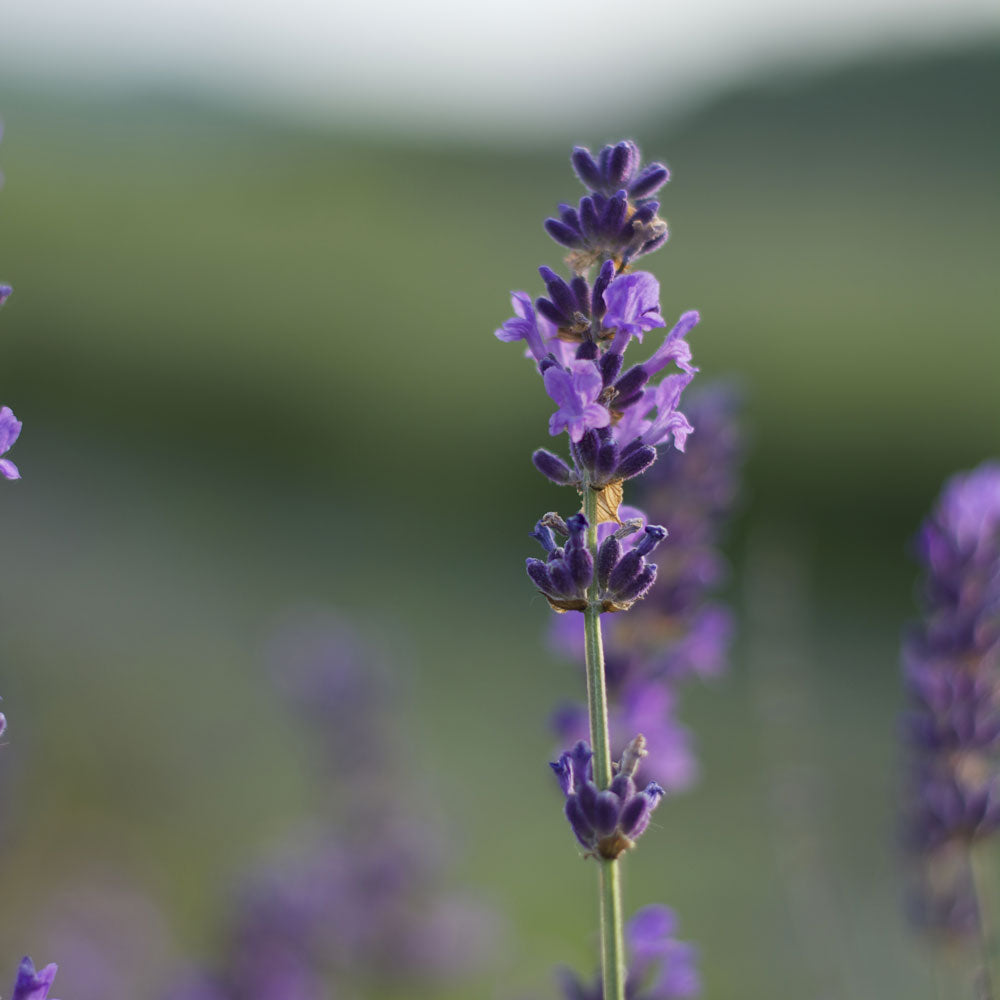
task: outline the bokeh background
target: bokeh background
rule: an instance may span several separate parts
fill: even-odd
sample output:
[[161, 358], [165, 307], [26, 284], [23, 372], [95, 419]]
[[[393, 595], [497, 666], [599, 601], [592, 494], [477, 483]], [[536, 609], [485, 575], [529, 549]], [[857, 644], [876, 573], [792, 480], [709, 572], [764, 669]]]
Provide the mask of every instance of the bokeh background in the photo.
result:
[[440, 997], [554, 997], [553, 964], [593, 967], [594, 873], [576, 855], [547, 766], [551, 707], [580, 688], [579, 675], [544, 646], [548, 612], [522, 575], [535, 517], [567, 499], [530, 468], [529, 451], [546, 443], [547, 400], [519, 352], [492, 338], [517, 287], [540, 294], [535, 265], [560, 261], [540, 226], [557, 202], [578, 197], [568, 146], [632, 137], [674, 171], [662, 200], [673, 238], [648, 264], [661, 280], [666, 316], [697, 306], [704, 317], [692, 340], [703, 381], [735, 375], [744, 386], [750, 451], [741, 513], [728, 538], [740, 634], [728, 676], [685, 692], [683, 718], [695, 733], [704, 771], [697, 788], [668, 802], [626, 870], [627, 908], [668, 901], [702, 952], [708, 998], [928, 996], [928, 973], [902, 919], [902, 882], [896, 854], [898, 637], [912, 611], [915, 570], [905, 547], [945, 476], [1000, 452], [997, 95], [1000, 91], [1000, 16], [986, 4], [824, 5], [810, 13], [764, 2], [749, 16], [718, 2], [695, 14], [650, 7], [605, 16], [621, 41], [606, 41], [596, 8], [545, 3], [490, 12], [294, 6], [284, 12], [151, 5], [143, 16], [108, 1], [93, 8], [15, 3], [0, 40], [1, 277], [17, 289], [0, 317], [0, 394], [25, 423], [14, 453], [25, 479], [0, 491], [0, 691], [10, 726], [0, 753], [0, 982], [23, 952], [62, 963], [58, 994], [71, 998], [157, 997], [179, 962], [210, 959], [221, 946], [233, 886], [335, 795], [337, 778], [313, 766], [314, 743], [277, 695], [265, 651], [276, 628], [299, 613], [337, 611], [385, 652], [394, 680], [399, 793], [446, 857], [441, 884], [496, 909], [493, 956], [473, 979], [425, 994]]

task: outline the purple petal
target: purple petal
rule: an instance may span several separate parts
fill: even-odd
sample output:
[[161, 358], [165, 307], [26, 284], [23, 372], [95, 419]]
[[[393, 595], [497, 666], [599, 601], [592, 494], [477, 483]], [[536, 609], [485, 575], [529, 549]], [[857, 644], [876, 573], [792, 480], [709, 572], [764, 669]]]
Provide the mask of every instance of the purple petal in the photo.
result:
[[57, 964], [51, 964], [36, 972], [35, 968], [30, 958], [26, 956], [21, 962], [14, 988], [12, 1000], [46, 1000], [57, 972]]

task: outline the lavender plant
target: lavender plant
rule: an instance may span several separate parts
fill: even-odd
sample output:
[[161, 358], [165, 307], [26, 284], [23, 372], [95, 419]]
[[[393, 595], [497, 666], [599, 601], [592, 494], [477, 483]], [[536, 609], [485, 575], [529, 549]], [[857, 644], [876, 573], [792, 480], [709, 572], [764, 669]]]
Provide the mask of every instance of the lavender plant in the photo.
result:
[[996, 944], [984, 893], [988, 888], [982, 870], [982, 847], [1000, 825], [1000, 465], [994, 462], [950, 479], [918, 537], [918, 553], [924, 568], [922, 620], [910, 629], [903, 646], [903, 670], [909, 705], [903, 728], [908, 764], [905, 822], [906, 842], [914, 869], [913, 913], [921, 927], [937, 940], [958, 943], [977, 955], [978, 996], [994, 997], [996, 987], [991, 970]]
[[613, 761], [601, 617], [626, 612], [651, 590], [658, 568], [648, 559], [668, 534], [665, 527], [650, 523], [640, 512], [622, 508], [624, 483], [651, 469], [660, 449], [683, 449], [693, 426], [678, 408], [682, 394], [696, 372], [686, 337], [700, 319], [696, 312], [685, 312], [648, 359], [625, 369], [624, 354], [631, 341], [666, 325], [660, 309], [658, 281], [651, 273], [631, 270], [634, 260], [662, 246], [669, 234], [654, 196], [670, 175], [659, 162], [643, 167], [637, 144], [624, 140], [593, 155], [585, 148], [575, 147], [570, 162], [587, 191], [576, 206], [560, 204], [558, 215], [545, 222], [547, 233], [567, 249], [568, 281], [546, 266], [539, 269], [547, 294], [533, 302], [525, 292], [512, 293], [515, 315], [495, 332], [502, 342], [522, 341], [556, 407], [548, 423], [551, 436], [567, 433], [569, 460], [542, 448], [532, 455], [536, 468], [554, 483], [574, 488], [582, 497], [582, 510], [564, 519], [553, 511], [540, 519], [531, 533], [545, 551], [545, 559], [528, 558], [527, 574], [555, 612], [582, 613], [590, 745], [581, 740], [552, 765], [566, 798], [565, 812], [579, 844], [598, 862], [601, 940], [601, 996], [606, 1000], [625, 1000], [627, 984], [618, 861], [635, 844], [664, 790], [653, 780], [638, 792], [634, 776], [646, 752], [644, 736], [636, 734]]
[[482, 964], [496, 931], [491, 913], [474, 901], [447, 894], [436, 885], [443, 873], [442, 858], [434, 849], [443, 838], [403, 804], [400, 789], [408, 784], [399, 774], [400, 752], [391, 704], [392, 683], [385, 665], [370, 644], [341, 619], [325, 615], [292, 621], [271, 639], [268, 656], [276, 682], [305, 730], [310, 730], [320, 743], [314, 756], [323, 785], [336, 781], [328, 805], [336, 815], [325, 817], [312, 829], [293, 837], [273, 858], [248, 872], [238, 889], [225, 935], [227, 947], [212, 969], [189, 968], [178, 976], [166, 995], [173, 1000], [322, 1000], [333, 983], [337, 996], [354, 996], [373, 987], [405, 982], [409, 993], [460, 979]]

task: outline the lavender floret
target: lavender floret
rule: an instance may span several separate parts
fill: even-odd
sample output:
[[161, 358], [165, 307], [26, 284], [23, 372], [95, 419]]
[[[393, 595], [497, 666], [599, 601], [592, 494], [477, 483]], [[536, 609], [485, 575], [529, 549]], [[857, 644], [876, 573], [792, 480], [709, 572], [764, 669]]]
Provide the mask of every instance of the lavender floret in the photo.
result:
[[545, 229], [555, 241], [573, 251], [567, 259], [574, 271], [582, 273], [600, 259], [612, 259], [620, 270], [636, 257], [660, 248], [668, 237], [667, 225], [657, 214], [660, 204], [650, 198], [669, 178], [669, 172], [663, 164], [653, 163], [641, 169], [641, 154], [636, 144], [626, 140], [614, 146], [606, 146], [595, 157], [584, 147], [575, 147], [570, 160], [578, 177], [591, 193], [582, 197], [577, 207], [561, 203], [558, 218], [546, 219]]
[[636, 840], [647, 827], [651, 814], [665, 792], [657, 783], [651, 782], [641, 791], [637, 791], [633, 778], [640, 760], [646, 754], [644, 737], [640, 735], [631, 742], [624, 752], [609, 789], [600, 791], [594, 782], [592, 768], [592, 752], [587, 742], [581, 741], [550, 765], [566, 798], [565, 813], [576, 838], [589, 854], [611, 860], [634, 846]]
[[11, 1000], [47, 1000], [51, 988], [58, 969], [57, 964], [51, 964], [37, 971], [30, 957], [25, 956], [20, 963]]

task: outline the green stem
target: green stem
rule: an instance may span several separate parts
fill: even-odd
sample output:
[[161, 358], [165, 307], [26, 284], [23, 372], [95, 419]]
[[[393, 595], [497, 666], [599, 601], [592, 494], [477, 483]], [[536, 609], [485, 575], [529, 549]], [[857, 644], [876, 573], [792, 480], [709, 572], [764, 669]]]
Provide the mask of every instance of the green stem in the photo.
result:
[[982, 968], [979, 986], [982, 1000], [995, 1000], [996, 996], [997, 977], [995, 967], [997, 943], [995, 939], [997, 914], [996, 910], [997, 902], [991, 859], [985, 850], [983, 844], [968, 847], [968, 860], [978, 914]]
[[[605, 789], [611, 784], [612, 772], [603, 649], [600, 621], [601, 606], [596, 575], [588, 595], [588, 606], [584, 614], [588, 703], [594, 779], [599, 789]], [[620, 882], [618, 864], [616, 860], [601, 860], [599, 881], [603, 1000], [624, 1000], [625, 971]], [[588, 523], [587, 539], [588, 547], [596, 563], [597, 547], [597, 493], [586, 484], [583, 488], [583, 511]]]

